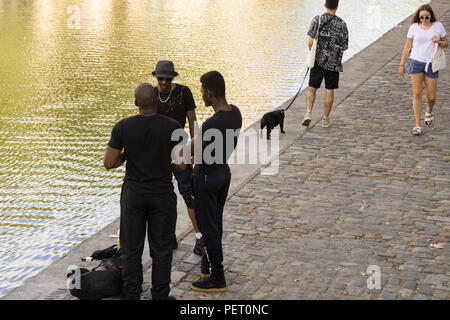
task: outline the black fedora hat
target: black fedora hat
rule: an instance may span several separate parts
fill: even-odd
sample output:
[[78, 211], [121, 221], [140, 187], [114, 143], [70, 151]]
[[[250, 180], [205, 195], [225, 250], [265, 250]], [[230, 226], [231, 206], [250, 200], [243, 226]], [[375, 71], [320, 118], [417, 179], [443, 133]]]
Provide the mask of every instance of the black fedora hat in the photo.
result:
[[179, 75], [178, 74], [178, 73], [174, 71], [174, 63], [171, 61], [158, 61], [155, 69], [152, 73], [153, 76], [163, 78], [173, 78]]

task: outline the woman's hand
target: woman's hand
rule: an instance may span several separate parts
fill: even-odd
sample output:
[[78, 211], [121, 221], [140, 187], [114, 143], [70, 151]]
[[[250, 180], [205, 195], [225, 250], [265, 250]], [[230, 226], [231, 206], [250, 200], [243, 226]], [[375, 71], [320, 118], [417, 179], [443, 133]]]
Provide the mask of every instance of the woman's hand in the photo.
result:
[[400, 65], [399, 68], [399, 72], [401, 76], [404, 76], [405, 74], [405, 67], [404, 65]]
[[432, 41], [435, 43], [436, 43], [440, 41], [440, 38], [435, 35], [432, 37]]

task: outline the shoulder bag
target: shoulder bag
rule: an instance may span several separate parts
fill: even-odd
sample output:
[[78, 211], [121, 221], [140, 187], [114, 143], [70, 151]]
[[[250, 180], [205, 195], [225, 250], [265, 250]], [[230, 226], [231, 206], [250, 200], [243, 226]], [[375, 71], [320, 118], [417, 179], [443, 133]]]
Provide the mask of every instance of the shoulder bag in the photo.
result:
[[[444, 49], [445, 48], [439, 47], [438, 43], [435, 43], [435, 48], [432, 61], [432, 69], [433, 73], [443, 69], [446, 68], [446, 58], [445, 54]], [[436, 30], [435, 24], [433, 24], [434, 31], [437, 36], [438, 36]]]
[[320, 21], [321, 16], [319, 16], [318, 22], [318, 26], [316, 36], [313, 42], [313, 43], [312, 47], [307, 56], [307, 60], [306, 61], [307, 67], [311, 69], [313, 68], [315, 64], [315, 60], [317, 48], [318, 38], [319, 37]]

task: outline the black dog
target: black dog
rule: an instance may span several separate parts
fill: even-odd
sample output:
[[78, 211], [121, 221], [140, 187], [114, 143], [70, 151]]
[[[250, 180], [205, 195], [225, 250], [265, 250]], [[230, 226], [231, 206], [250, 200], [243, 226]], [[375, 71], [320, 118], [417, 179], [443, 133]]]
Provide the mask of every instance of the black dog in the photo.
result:
[[267, 127], [267, 139], [270, 140], [270, 136], [272, 129], [278, 125], [280, 125], [281, 133], [286, 133], [283, 129], [284, 125], [284, 119], [285, 117], [284, 110], [277, 110], [275, 111], [269, 112], [265, 114], [264, 115], [261, 120], [260, 128], [261, 130], [261, 134], [262, 136], [262, 131], [264, 127]]

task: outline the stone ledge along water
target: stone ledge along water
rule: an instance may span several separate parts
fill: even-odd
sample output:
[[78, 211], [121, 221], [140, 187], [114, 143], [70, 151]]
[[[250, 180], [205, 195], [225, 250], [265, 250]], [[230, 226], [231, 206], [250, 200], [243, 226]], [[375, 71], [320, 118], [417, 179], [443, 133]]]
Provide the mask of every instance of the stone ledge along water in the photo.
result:
[[[54, 299], [65, 298], [65, 269], [72, 264], [80, 264], [80, 258], [89, 254], [94, 250], [108, 246], [114, 241], [108, 235], [116, 233], [118, 226], [117, 219], [98, 233], [83, 242], [61, 258], [53, 263], [33, 278], [29, 280], [22, 286], [11, 291], [4, 299]], [[341, 87], [336, 94], [336, 105], [344, 101], [373, 75], [395, 57], [401, 51], [404, 41], [409, 19], [406, 20], [367, 48], [351, 58], [344, 65], [344, 73], [342, 78]], [[308, 137], [318, 137], [317, 133], [310, 131], [301, 131], [299, 124], [303, 115], [305, 97], [302, 93], [296, 100], [287, 117], [286, 135], [281, 136], [280, 147], [282, 153], [296, 142]], [[258, 175], [261, 166], [254, 165], [250, 166], [232, 166], [233, 178], [232, 185], [230, 189], [230, 197], [239, 192], [250, 180]], [[186, 218], [185, 223], [179, 223], [177, 227], [177, 235], [183, 246], [180, 252], [187, 248], [183, 243], [188, 237], [184, 237], [191, 232], [190, 226]], [[432, 4], [438, 14], [443, 14], [449, 9], [446, 1], [435, 0]], [[320, 110], [323, 96], [319, 95], [316, 104], [315, 111]], [[148, 254], [144, 254], [145, 267], [149, 266]], [[179, 219], [188, 216], [185, 212], [179, 211]], [[252, 236], [248, 233], [238, 233], [244, 236]], [[230, 200], [229, 205], [234, 206], [234, 202]], [[260, 179], [256, 178], [259, 184], [263, 183]], [[321, 246], [318, 241], [314, 246]], [[181, 253], [175, 253], [176, 256], [181, 256]], [[280, 226], [274, 226], [277, 231]], [[184, 277], [178, 277], [181, 282]], [[253, 230], [241, 229], [248, 232]], [[234, 270], [240, 269], [235, 265]], [[257, 122], [251, 126], [258, 126]], [[303, 231], [299, 227], [300, 235]], [[345, 264], [349, 261], [340, 261]], [[249, 199], [256, 197], [254, 194]], [[321, 112], [315, 112], [316, 116]], [[144, 279], [148, 282], [148, 276]], [[149, 252], [146, 247], [145, 253]], [[338, 106], [336, 112], [340, 110]], [[284, 161], [282, 156], [282, 166]], [[267, 226], [263, 227], [267, 231]], [[253, 265], [257, 267], [258, 263]], [[186, 298], [190, 295], [186, 294]]]

